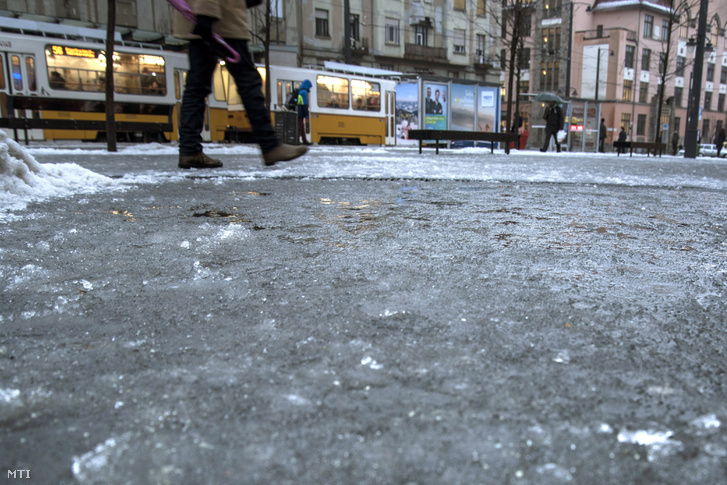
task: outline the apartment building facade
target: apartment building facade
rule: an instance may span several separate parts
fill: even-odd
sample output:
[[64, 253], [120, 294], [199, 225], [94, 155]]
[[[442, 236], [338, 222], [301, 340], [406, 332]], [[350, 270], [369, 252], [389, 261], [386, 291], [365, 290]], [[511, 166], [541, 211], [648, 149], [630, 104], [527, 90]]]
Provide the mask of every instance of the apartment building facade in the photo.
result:
[[[529, 69], [520, 79], [520, 112], [530, 130], [530, 146], [536, 146], [541, 142], [543, 104], [530, 101], [529, 94], [550, 90], [570, 100], [571, 149], [596, 150], [596, 134], [600, 118], [604, 118], [608, 129], [607, 146], [616, 139], [622, 125], [626, 130], [630, 140], [651, 142], [658, 133], [662, 141], [670, 140], [674, 131], [678, 131], [682, 144], [686, 129], [691, 78], [695, 63], [702, 62], [704, 75], [701, 84], [695, 87], [700, 93], [700, 118], [698, 122], [702, 142], [711, 142], [716, 132], [727, 124], [724, 101], [727, 94], [727, 38], [724, 33], [727, 22], [727, 3], [710, 1], [706, 36], [707, 50], [703, 59], [695, 59], [695, 50], [699, 1], [680, 2], [665, 0], [600, 0], [581, 2], [563, 2], [559, 0], [545, 0], [532, 4], [532, 21], [535, 27], [525, 43], [530, 53]], [[663, 102], [659, 111], [659, 88], [664, 83]], [[667, 62], [666, 76], [662, 77], [662, 62]], [[507, 71], [501, 78], [505, 86]]]
[[[497, 60], [498, 40], [492, 36], [498, 5], [490, 0], [271, 0], [270, 42], [269, 51], [272, 64], [295, 66], [322, 66], [326, 60], [403, 72], [492, 83], [499, 82], [500, 66]], [[162, 44], [169, 48], [184, 48], [171, 34], [172, 9], [165, 0], [116, 0], [117, 8], [116, 26], [125, 40]], [[105, 29], [107, 0], [0, 0], [0, 15], [49, 22], [57, 22]], [[262, 6], [251, 10], [250, 29], [254, 36], [251, 46], [252, 53], [262, 57], [266, 7]], [[348, 12], [348, 23], [343, 19]]]

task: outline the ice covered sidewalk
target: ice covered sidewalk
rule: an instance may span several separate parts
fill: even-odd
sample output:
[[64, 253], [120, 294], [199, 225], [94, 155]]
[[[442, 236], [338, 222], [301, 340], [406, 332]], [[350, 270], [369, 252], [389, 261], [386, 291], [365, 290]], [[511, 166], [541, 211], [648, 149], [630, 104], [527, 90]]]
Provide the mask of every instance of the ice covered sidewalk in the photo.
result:
[[121, 146], [117, 153], [108, 153], [101, 144], [52, 143], [41, 146], [21, 147], [2, 133], [0, 138], [0, 219], [10, 211], [22, 210], [29, 201], [108, 190], [120, 190], [137, 184], [160, 183], [192, 177], [230, 178], [298, 178], [327, 179], [334, 178], [485, 181], [503, 182], [607, 184], [637, 186], [682, 187], [698, 187], [722, 190], [727, 186], [727, 162], [714, 158], [685, 159], [680, 157], [618, 157], [614, 154], [548, 153], [513, 150], [509, 156], [501, 152], [490, 154], [488, 149], [475, 148], [456, 150], [444, 150], [437, 157], [430, 148], [420, 155], [413, 147], [374, 148], [358, 147], [313, 147], [310, 154], [297, 162], [270, 169], [262, 168], [257, 147], [241, 145], [209, 145], [205, 151], [225, 161], [223, 170], [184, 173], [178, 170], [173, 160], [177, 153], [175, 146], [155, 144]]
[[115, 155], [93, 146], [20, 149], [7, 143], [8, 205], [2, 208], [0, 251], [0, 453], [8, 469], [26, 469], [38, 483], [198, 483], [221, 484], [273, 483], [542, 484], [591, 483], [687, 484], [726, 483], [727, 354], [725, 164], [719, 160], [514, 153], [509, 156], [474, 150], [421, 154], [410, 148], [361, 149], [317, 147], [301, 161], [267, 171], [252, 147], [208, 146], [225, 164], [223, 171], [177, 171], [174, 146], [125, 146]]

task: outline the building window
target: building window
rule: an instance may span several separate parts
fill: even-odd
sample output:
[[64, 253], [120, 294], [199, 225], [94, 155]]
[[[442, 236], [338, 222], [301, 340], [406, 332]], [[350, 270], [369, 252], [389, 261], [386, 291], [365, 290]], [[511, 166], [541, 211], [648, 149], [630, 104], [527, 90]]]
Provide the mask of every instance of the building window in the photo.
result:
[[650, 69], [650, 60], [651, 50], [646, 48], [645, 47], [642, 51], [642, 63], [641, 67], [642, 71], [649, 71]]
[[454, 0], [454, 4], [453, 6], [455, 10], [466, 10], [466, 0]]
[[392, 18], [386, 18], [386, 43], [400, 45], [400, 33], [399, 20]]
[[679, 37], [685, 39], [689, 37], [689, 35], [688, 18], [684, 14], [682, 21], [679, 25]]
[[518, 67], [522, 70], [529, 70], [530, 66], [530, 48], [523, 48], [519, 50]]
[[704, 97], [704, 110], [707, 111], [711, 110], [712, 96], [712, 92], [706, 91], [705, 90]]
[[686, 58], [681, 56], [678, 56], [676, 60], [676, 76], [683, 77], [684, 75], [684, 71]]
[[428, 46], [428, 27], [424, 25], [415, 25], [415, 44], [421, 46]]
[[596, 34], [597, 38], [603, 38], [603, 25], [597, 25]]
[[561, 17], [561, 13], [560, 13], [562, 5], [562, 0], [545, 0], [544, 5], [544, 18], [556, 18]]
[[639, 90], [639, 103], [648, 103], [648, 99], [649, 83], [641, 82], [640, 81]]
[[661, 39], [662, 41], [666, 41], [668, 36], [669, 30], [670, 30], [669, 21], [665, 19], [666, 20], [662, 20]]
[[633, 82], [632, 80], [624, 80], [623, 83], [623, 91], [622, 100], [625, 101], [631, 101], [632, 98]]
[[679, 108], [683, 107], [682, 101], [683, 95], [683, 87], [675, 87], [674, 90], [674, 105]]
[[679, 132], [681, 119], [680, 117], [675, 117], [674, 120], [674, 131]]
[[464, 29], [454, 29], [453, 37], [453, 41], [454, 53], [461, 54], [465, 54], [465, 40], [466, 34]]
[[646, 123], [647, 114], [639, 114], [637, 118], [637, 133], [636, 131], [637, 136], [641, 136], [645, 135]]
[[521, 100], [530, 100], [525, 98], [527, 97], [522, 96], [525, 93], [529, 93], [530, 86], [529, 81], [525, 81], [521, 80], [520, 82], [519, 80], [519, 93], [521, 94]]
[[360, 40], [360, 25], [359, 18], [360, 18], [358, 14], [350, 14], [350, 31], [351, 39], [356, 41]]
[[704, 140], [705, 144], [709, 142], [710, 124], [710, 120], [711, 119], [707, 118], [703, 120], [703, 125], [701, 134], [700, 139]]
[[524, 37], [530, 37], [532, 34], [532, 19], [530, 15], [524, 15], [521, 19], [521, 35]]
[[633, 68], [634, 64], [635, 46], [629, 45], [626, 46], [625, 61], [625, 67], [628, 68]]
[[653, 15], [645, 14], [644, 25], [644, 30], [643, 37], [646, 38], [651, 38], [653, 34], [654, 19]]
[[621, 126], [625, 129], [627, 133], [630, 132], [631, 117], [631, 113], [622, 113], [621, 116]]
[[476, 34], [476, 45], [477, 43], [476, 53], [477, 59], [475, 60], [481, 64], [485, 63], [485, 57], [486, 39], [485, 35], [481, 34]]
[[666, 53], [664, 52], [660, 52], [659, 55], [659, 74], [665, 73], [666, 59]]
[[486, 13], [487, 8], [485, 0], [477, 0], [477, 15], [480, 16], [486, 16], [487, 11]]
[[546, 55], [557, 55], [560, 48], [561, 36], [561, 28], [553, 28], [543, 29], [542, 32], [543, 48], [546, 52]]
[[725, 107], [725, 94], [721, 93], [720, 93], [718, 97], [718, 110], [719, 112], [723, 112]]
[[316, 33], [316, 37], [330, 37], [329, 30], [329, 14], [328, 10], [320, 9], [315, 9]]
[[707, 67], [706, 80], [710, 82], [713, 82], [714, 78], [715, 68], [715, 64], [713, 63], [708, 63]]
[[722, 66], [721, 68], [720, 83], [724, 84], [727, 83], [727, 66]]

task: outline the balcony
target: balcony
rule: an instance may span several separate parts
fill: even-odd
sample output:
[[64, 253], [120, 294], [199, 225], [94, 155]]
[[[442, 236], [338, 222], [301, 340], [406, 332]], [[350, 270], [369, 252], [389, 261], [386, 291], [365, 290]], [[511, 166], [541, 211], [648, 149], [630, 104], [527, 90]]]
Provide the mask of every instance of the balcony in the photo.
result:
[[369, 54], [369, 38], [362, 38], [359, 40], [353, 40], [352, 38], [351, 45], [351, 54], [354, 56], [364, 56]]
[[445, 48], [430, 47], [416, 44], [407, 43], [405, 46], [404, 58], [418, 60], [440, 60], [447, 61], [447, 49]]

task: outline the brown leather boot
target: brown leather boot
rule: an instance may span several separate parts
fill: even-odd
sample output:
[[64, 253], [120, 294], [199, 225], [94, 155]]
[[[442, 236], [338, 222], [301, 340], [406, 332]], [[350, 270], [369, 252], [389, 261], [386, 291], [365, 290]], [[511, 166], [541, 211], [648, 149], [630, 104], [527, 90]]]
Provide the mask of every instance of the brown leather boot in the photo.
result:
[[179, 158], [178, 167], [182, 169], [191, 169], [189, 168], [205, 169], [218, 168], [223, 166], [223, 163], [219, 160], [211, 158], [201, 152], [194, 155], [180, 155]]
[[307, 146], [297, 146], [282, 144], [270, 151], [263, 154], [264, 162], [266, 166], [271, 166], [278, 162], [293, 160], [305, 154], [308, 150]]

